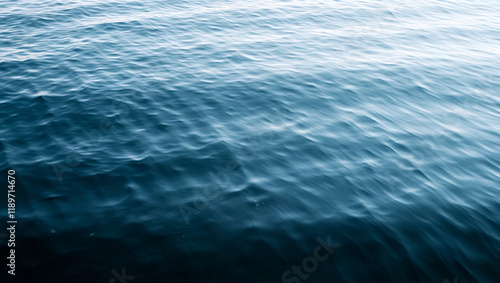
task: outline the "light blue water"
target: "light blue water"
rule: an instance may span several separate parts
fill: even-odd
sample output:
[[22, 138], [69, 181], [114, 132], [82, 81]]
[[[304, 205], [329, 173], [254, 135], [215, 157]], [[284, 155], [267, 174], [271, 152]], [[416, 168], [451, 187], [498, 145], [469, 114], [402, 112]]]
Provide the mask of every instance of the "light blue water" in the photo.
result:
[[[15, 169], [17, 178], [18, 282], [119, 282], [123, 267], [131, 282], [444, 282], [500, 282], [500, 4], [496, 1], [276, 1], [3, 1], [0, 6], [0, 170]], [[336, 249], [331, 255], [317, 240], [318, 236]], [[2, 255], [7, 254], [6, 240], [1, 242]], [[317, 256], [328, 255], [322, 262]]]

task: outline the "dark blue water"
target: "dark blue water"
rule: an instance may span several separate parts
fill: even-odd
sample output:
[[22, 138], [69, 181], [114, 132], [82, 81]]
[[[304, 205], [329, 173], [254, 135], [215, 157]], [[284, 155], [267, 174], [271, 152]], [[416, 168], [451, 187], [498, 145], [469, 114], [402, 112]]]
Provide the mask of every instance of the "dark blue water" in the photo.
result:
[[[15, 277], [6, 273], [7, 240], [0, 243], [3, 261], [2, 282], [287, 282], [500, 282], [500, 4], [496, 1], [297, 1], [190, 1], [130, 0], [79, 1], [2, 1], [0, 12], [0, 178], [7, 178], [7, 169], [16, 170], [17, 264]], [[6, 219], [6, 193], [2, 193], [2, 224]]]

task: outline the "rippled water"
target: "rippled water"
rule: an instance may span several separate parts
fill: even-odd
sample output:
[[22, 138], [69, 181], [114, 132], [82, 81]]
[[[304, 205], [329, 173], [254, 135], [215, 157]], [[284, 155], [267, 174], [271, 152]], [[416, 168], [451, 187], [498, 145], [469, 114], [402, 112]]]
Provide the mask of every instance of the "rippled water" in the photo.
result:
[[[500, 6], [497, 1], [277, 1], [126, 1], [21, 1], [2, 2], [0, 9], [0, 169], [17, 171], [17, 282], [447, 282], [500, 282], [500, 95]], [[2, 256], [8, 253], [5, 239], [1, 244]]]

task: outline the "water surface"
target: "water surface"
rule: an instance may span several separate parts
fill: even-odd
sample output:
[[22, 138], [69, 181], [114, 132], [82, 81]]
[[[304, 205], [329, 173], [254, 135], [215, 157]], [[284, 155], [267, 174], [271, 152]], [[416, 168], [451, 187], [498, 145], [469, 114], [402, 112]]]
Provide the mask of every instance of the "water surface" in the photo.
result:
[[[498, 282], [500, 255], [500, 112], [500, 6], [493, 0], [475, 1], [277, 1], [127, 1], [20, 1], [3, 2], [0, 11], [0, 169], [17, 171], [18, 222], [17, 282], [118, 282], [123, 273], [134, 278], [126, 282], [451, 282]], [[319, 238], [335, 246], [334, 251], [325, 261], [314, 260]], [[7, 254], [6, 240], [1, 242], [2, 254]], [[293, 265], [301, 265], [301, 273], [293, 272]]]

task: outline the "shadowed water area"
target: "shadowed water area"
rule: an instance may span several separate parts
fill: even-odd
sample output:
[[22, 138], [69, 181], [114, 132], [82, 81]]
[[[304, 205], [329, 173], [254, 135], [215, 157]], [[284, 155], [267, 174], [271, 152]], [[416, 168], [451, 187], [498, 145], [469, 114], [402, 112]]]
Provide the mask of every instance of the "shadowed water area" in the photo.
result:
[[[6, 178], [8, 169], [16, 170], [16, 282], [215, 282], [454, 282], [500, 282], [500, 4], [496, 1], [388, 1], [195, 1], [123, 0], [84, 1], [20, 0], [0, 3], [0, 178]], [[8, 255], [7, 239], [0, 239], [1, 256]], [[2, 282], [14, 282], [3, 263]], [[2, 196], [2, 208], [8, 201]]]

